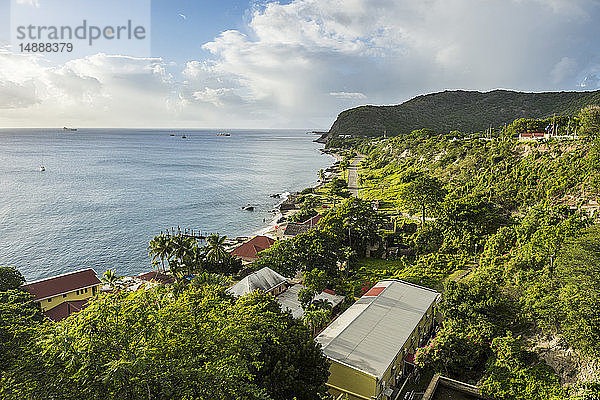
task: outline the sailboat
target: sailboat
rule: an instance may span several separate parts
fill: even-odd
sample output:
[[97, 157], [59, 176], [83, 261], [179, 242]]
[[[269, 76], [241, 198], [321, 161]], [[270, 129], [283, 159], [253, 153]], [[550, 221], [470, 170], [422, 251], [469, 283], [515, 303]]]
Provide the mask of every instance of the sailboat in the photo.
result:
[[40, 167], [40, 171], [43, 172], [46, 170], [44, 165], [41, 165]]

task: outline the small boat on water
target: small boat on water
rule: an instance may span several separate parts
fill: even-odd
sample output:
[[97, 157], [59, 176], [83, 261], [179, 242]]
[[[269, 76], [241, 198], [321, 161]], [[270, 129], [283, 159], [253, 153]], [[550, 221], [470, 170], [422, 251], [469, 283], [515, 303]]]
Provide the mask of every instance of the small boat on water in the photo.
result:
[[255, 209], [255, 207], [250, 205], [248, 205], [243, 207], [240, 209], [247, 211], [254, 211]]
[[184, 139], [188, 138], [184, 135], [180, 138]]
[[63, 130], [66, 131], [77, 131], [77, 128], [75, 128], [63, 127]]
[[231, 134], [226, 132], [221, 132], [216, 134], [218, 136], [231, 136]]
[[43, 172], [47, 169], [44, 168], [46, 167], [42, 165], [40, 167], [40, 171]]
[[170, 136], [175, 136], [175, 134], [173, 133], [171, 133]]

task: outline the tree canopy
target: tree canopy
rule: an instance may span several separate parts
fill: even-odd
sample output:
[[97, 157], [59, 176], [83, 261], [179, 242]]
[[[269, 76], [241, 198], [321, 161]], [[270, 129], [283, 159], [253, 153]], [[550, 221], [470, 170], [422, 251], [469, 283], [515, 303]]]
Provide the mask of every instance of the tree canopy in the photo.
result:
[[314, 399], [324, 392], [328, 373], [328, 363], [302, 322], [282, 312], [272, 296], [257, 292], [236, 300], [225, 294], [222, 287], [208, 285], [200, 286], [193, 285], [178, 293], [162, 288], [130, 293], [124, 291], [99, 297], [81, 312], [59, 323], [48, 326], [35, 343], [29, 357], [21, 361], [20, 373], [4, 377], [0, 394], [3, 399], [41, 398], [68, 399], [82, 398], [99, 399]]
[[12, 289], [16, 289], [20, 287], [25, 281], [25, 280], [21, 273], [16, 268], [10, 267], [6, 267], [0, 266], [0, 292], [6, 291]]

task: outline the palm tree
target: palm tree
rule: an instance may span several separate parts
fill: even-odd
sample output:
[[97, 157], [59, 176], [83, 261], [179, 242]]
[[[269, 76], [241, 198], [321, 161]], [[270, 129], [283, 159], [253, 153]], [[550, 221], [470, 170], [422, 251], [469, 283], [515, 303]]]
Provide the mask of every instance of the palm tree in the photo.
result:
[[184, 271], [189, 270], [194, 256], [195, 240], [181, 236], [177, 236], [170, 240], [172, 247], [172, 255], [174, 259], [169, 262], [169, 270], [175, 275]]
[[316, 335], [317, 331], [322, 327], [328, 323], [330, 316], [331, 311], [324, 309], [314, 309], [305, 311], [303, 318], [304, 324], [311, 329], [313, 335]]
[[325, 299], [318, 299], [314, 301], [313, 300], [312, 307], [315, 309], [321, 309], [325, 310], [330, 311], [333, 309], [332, 303], [329, 300]]
[[317, 325], [319, 318], [318, 314], [314, 311], [306, 310], [303, 315], [302, 318], [303, 323], [310, 329], [313, 334], [314, 334], [315, 330], [315, 326]]
[[201, 270], [202, 270], [202, 265], [205, 258], [206, 257], [204, 249], [196, 245], [192, 250], [192, 254], [188, 263], [188, 271], [189, 275], [191, 275]]
[[206, 256], [208, 260], [217, 264], [218, 264], [224, 260], [228, 254], [225, 248], [225, 242], [227, 238], [226, 236], [220, 236], [218, 232], [217, 234], [211, 234], [207, 237], [207, 241], [206, 250], [207, 248]]
[[151, 255], [153, 264], [160, 260], [162, 268], [162, 272], [166, 271], [165, 270], [165, 260], [169, 260], [172, 255], [172, 251], [171, 240], [164, 235], [159, 235], [150, 241], [148, 248], [149, 250], [149, 255]]
[[225, 277], [224, 275], [207, 272], [202, 272], [193, 280], [193, 284], [201, 286], [206, 285], [217, 285], [225, 287], [229, 282], [229, 278]]
[[120, 278], [120, 277], [116, 275], [113, 269], [107, 269], [109, 270], [105, 271], [102, 277], [102, 281], [107, 284], [112, 288], [110, 289], [115, 289], [117, 282]]

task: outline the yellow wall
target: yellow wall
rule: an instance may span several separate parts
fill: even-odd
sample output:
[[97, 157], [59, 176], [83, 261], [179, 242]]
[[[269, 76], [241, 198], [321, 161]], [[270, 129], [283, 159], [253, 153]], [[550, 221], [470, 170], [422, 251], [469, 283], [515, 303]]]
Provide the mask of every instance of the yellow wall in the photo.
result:
[[404, 356], [409, 353], [415, 353], [416, 349], [420, 346], [420, 341], [424, 334], [429, 331], [436, 319], [436, 315], [433, 314], [438, 312], [434, 310], [434, 304], [430, 306], [430, 307], [408, 339], [388, 369], [383, 375], [382, 380], [387, 386], [400, 384], [398, 382], [394, 382], [392, 375], [392, 367], [396, 366], [393, 375], [397, 375], [401, 374], [404, 366]]
[[[51, 298], [40, 301], [42, 311], [45, 311], [55, 307], [67, 301], [83, 300], [89, 298], [93, 296], [93, 288], [89, 287], [86, 292], [84, 288], [80, 290], [79, 294], [75, 291], [68, 293], [64, 296], [62, 294]], [[96, 285], [96, 293], [98, 293], [100, 285]]]
[[[330, 360], [331, 364], [329, 369], [330, 373], [329, 379], [327, 383], [330, 389], [330, 392], [336, 397], [342, 393], [348, 394], [347, 399], [351, 400], [368, 399], [375, 395], [376, 389], [376, 378], [357, 370], [339, 363], [333, 360]], [[353, 396], [352, 394], [356, 394], [358, 396]], [[341, 387], [342, 391], [339, 390]]]
[[[369, 399], [373, 396], [377, 397], [382, 386], [377, 384], [377, 379], [362, 372], [329, 359], [331, 363], [329, 370], [330, 375], [327, 384], [329, 391], [336, 399], [343, 394], [342, 399], [354, 400], [365, 399]], [[386, 387], [402, 384], [394, 381], [393, 375], [401, 375], [404, 365], [404, 356], [408, 353], [414, 353], [419, 344], [420, 340], [427, 331], [431, 328], [437, 317], [437, 310], [434, 311], [433, 304], [423, 317], [402, 348], [399, 351], [387, 370], [383, 375], [382, 380]], [[392, 367], [396, 367], [392, 375]]]
[[[378, 396], [382, 386], [377, 384], [376, 378], [357, 370], [339, 363], [334, 360], [330, 359], [331, 365], [329, 369], [330, 375], [327, 384], [330, 389], [330, 393], [336, 398], [342, 394], [347, 394], [342, 399], [354, 400], [365, 399], [369, 399], [373, 396]], [[396, 366], [393, 375], [401, 375], [404, 365], [404, 356], [408, 353], [414, 353], [419, 344], [419, 340], [430, 328], [436, 318], [432, 305], [423, 317], [404, 345], [400, 350], [386, 372], [383, 374], [382, 381], [386, 387], [401, 384], [394, 381], [392, 374], [392, 367]]]

